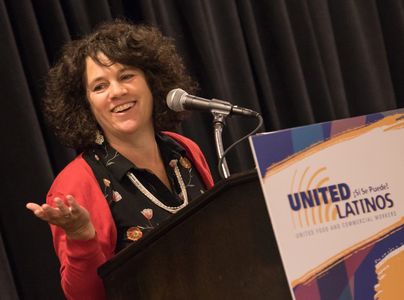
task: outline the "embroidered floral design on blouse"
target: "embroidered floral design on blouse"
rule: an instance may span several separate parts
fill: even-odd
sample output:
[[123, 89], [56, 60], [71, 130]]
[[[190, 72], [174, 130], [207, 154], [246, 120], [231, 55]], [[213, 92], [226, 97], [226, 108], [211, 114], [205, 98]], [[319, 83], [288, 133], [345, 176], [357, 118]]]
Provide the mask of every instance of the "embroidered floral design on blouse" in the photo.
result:
[[120, 201], [122, 198], [121, 194], [117, 191], [114, 190], [112, 193], [112, 200], [116, 202]]
[[[183, 176], [185, 185], [187, 188], [194, 187], [196, 186], [193, 184], [191, 184], [192, 180], [192, 165], [188, 158], [184, 156], [181, 156], [179, 160], [180, 164], [184, 169], [184, 172], [186, 176]], [[183, 196], [179, 195], [182, 200], [183, 198]]]
[[187, 188], [190, 187], [195, 187], [195, 185], [190, 183], [192, 182], [192, 168], [189, 168], [187, 174], [188, 175], [185, 184]]
[[104, 190], [103, 188], [104, 193], [104, 197], [108, 198], [108, 194], [109, 194], [108, 190], [110, 189], [111, 181], [105, 178], [103, 178]]
[[[183, 156], [182, 156], [178, 159], [180, 160], [174, 159], [169, 162], [169, 166], [173, 169], [175, 169], [175, 166], [176, 168], [178, 161], [183, 168], [181, 172], [183, 181], [184, 181], [185, 188], [192, 188], [196, 186], [192, 183], [192, 165], [188, 158]], [[182, 191], [177, 194], [180, 200], [184, 201], [185, 198], [182, 192]]]
[[180, 163], [182, 167], [184, 167], [185, 169], [189, 169], [193, 166], [192, 165], [188, 159], [186, 157], [182, 156], [181, 156], [179, 160]]
[[[115, 163], [113, 160], [120, 155], [119, 154], [117, 151], [115, 151], [114, 156], [110, 158], [106, 161], [106, 166], [109, 166]], [[106, 156], [107, 159], [108, 155], [108, 153]]]
[[154, 227], [151, 222], [151, 220], [153, 217], [153, 209], [149, 208], [146, 208], [142, 210], [141, 213], [147, 220], [149, 225], [148, 227], [144, 227], [138, 226], [142, 229], [146, 229], [150, 230], [155, 228]]
[[144, 209], [140, 212], [144, 215], [147, 220], [151, 220], [153, 216], [153, 210], [149, 208], [145, 209], [147, 208]]
[[111, 181], [105, 178], [103, 178], [103, 182], [105, 186], [106, 187], [110, 187]]
[[103, 149], [104, 147], [105, 156], [104, 154], [105, 161], [106, 159], [105, 164], [107, 166], [109, 166], [115, 163], [114, 160], [116, 158], [121, 155], [118, 153], [119, 152], [115, 150], [115, 152], [113, 156], [109, 158], [110, 154], [108, 152], [108, 148], [105, 142]]
[[176, 166], [177, 160], [173, 159], [171, 161], [170, 159], [169, 165], [171, 168], [175, 168]]
[[150, 226], [140, 226], [140, 225], [128, 228], [126, 232], [126, 238], [132, 241], [136, 241], [142, 238], [144, 229], [145, 230], [150, 230], [154, 229], [154, 227], [151, 222], [151, 220], [153, 217], [153, 209], [149, 208], [144, 208], [141, 212], [142, 215], [146, 218], [149, 225]]
[[127, 239], [134, 241], [136, 241], [140, 239], [143, 235], [143, 234], [140, 228], [136, 226], [137, 227], [130, 227], [127, 231], [126, 233]]

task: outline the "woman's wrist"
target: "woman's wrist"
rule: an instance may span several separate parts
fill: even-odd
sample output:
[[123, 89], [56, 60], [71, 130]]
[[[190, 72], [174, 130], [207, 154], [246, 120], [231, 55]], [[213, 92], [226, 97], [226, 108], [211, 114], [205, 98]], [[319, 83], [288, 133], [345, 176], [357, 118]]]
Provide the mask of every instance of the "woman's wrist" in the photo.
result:
[[77, 229], [73, 231], [65, 231], [66, 233], [67, 238], [71, 240], [89, 240], [94, 238], [95, 236], [95, 230], [91, 222], [87, 224], [83, 226], [82, 226]]

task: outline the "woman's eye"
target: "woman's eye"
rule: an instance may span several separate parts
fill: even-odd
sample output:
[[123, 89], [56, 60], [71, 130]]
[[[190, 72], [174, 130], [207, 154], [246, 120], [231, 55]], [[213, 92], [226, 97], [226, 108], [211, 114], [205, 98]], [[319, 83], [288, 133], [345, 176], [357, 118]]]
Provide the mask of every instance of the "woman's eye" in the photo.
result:
[[98, 84], [93, 87], [93, 92], [98, 92], [103, 90], [104, 88], [105, 90], [106, 84]]
[[130, 73], [126, 73], [128, 74], [124, 74], [121, 76], [121, 80], [129, 80], [134, 77], [134, 74]]

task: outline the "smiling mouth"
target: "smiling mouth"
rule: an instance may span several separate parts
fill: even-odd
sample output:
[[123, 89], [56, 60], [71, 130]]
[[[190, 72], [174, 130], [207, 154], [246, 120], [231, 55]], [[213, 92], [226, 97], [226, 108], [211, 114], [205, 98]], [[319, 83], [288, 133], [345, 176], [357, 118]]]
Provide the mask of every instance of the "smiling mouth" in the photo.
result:
[[135, 102], [130, 102], [128, 103], [124, 103], [126, 104], [119, 105], [115, 107], [111, 110], [113, 113], [117, 113], [124, 112], [128, 110], [134, 106], [135, 104]]

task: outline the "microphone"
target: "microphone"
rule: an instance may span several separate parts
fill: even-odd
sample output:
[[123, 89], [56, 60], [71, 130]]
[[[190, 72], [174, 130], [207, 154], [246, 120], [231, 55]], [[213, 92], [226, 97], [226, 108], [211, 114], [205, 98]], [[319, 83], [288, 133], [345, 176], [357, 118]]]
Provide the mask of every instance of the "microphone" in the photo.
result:
[[239, 115], [256, 117], [259, 116], [259, 113], [249, 109], [240, 107], [234, 105], [229, 102], [217, 99], [212, 99], [210, 100], [195, 96], [189, 94], [183, 90], [179, 88], [170, 91], [167, 95], [166, 99], [168, 107], [172, 110], [179, 112], [187, 110], [198, 110], [202, 111], [207, 110], [212, 111], [216, 111], [224, 113]]

